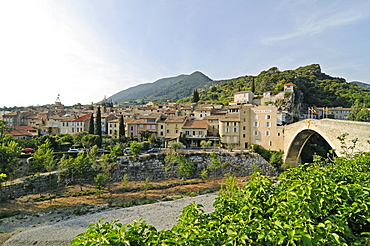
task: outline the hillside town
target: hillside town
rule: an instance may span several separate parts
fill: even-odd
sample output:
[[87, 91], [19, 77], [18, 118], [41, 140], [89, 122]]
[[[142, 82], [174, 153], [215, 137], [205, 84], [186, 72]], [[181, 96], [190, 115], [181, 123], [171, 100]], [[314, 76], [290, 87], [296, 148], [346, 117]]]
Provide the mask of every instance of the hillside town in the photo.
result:
[[12, 130], [6, 133], [16, 138], [30, 138], [42, 135], [55, 135], [59, 133], [74, 134], [80, 132], [87, 131], [91, 120], [96, 114], [97, 108], [101, 107], [101, 128], [103, 133], [114, 138], [118, 138], [120, 116], [124, 119], [125, 137], [134, 138], [142, 141], [144, 132], [154, 133], [157, 139], [163, 143], [163, 147], [167, 147], [172, 141], [178, 141], [183, 137], [190, 147], [199, 147], [202, 140], [210, 141], [212, 146], [218, 146], [225, 147], [230, 144], [239, 149], [248, 149], [250, 145], [257, 144], [269, 150], [281, 150], [283, 142], [283, 126], [303, 118], [321, 118], [329, 116], [336, 119], [348, 119], [350, 108], [323, 108], [309, 109], [305, 115], [298, 112], [293, 112], [291, 108], [277, 106], [279, 101], [290, 102], [294, 96], [293, 84], [289, 83], [284, 85], [284, 91], [276, 95], [266, 91], [262, 96], [255, 96], [252, 91], [239, 91], [234, 94], [233, 102], [226, 106], [222, 105], [187, 103], [183, 104], [171, 103], [164, 104], [156, 103], [150, 103], [140, 106], [108, 105], [106, 98], [99, 104], [85, 106], [80, 104], [69, 107], [65, 107], [58, 96], [54, 104], [28, 107], [21, 111], [10, 112], [4, 111], [0, 112], [0, 119], [4, 120]]

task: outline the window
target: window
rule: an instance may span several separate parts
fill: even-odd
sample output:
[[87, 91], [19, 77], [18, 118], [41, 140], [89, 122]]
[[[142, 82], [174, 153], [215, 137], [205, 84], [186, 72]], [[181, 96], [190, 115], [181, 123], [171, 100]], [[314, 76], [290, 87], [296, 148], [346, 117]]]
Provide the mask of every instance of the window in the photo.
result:
[[280, 136], [280, 133], [277, 133], [277, 136]]
[[229, 127], [226, 127], [226, 132], [229, 132]]
[[246, 126], [243, 126], [243, 130], [246, 130]]
[[258, 115], [255, 115], [255, 120], [258, 120]]
[[267, 145], [272, 146], [273, 145], [271, 140], [270, 142], [269, 140], [269, 144]]
[[152, 125], [152, 129], [155, 130], [155, 125]]
[[271, 115], [266, 115], [266, 119], [271, 119]]
[[229, 126], [229, 122], [226, 122], [226, 126]]
[[163, 131], [162, 132], [161, 130], [160, 135], [163, 136]]
[[271, 122], [266, 122], [266, 127], [271, 127]]
[[242, 137], [245, 138], [246, 136], [246, 134], [243, 134]]
[[134, 127], [132, 126], [130, 126], [130, 131], [134, 131]]
[[259, 136], [258, 131], [253, 131], [253, 135], [256, 136], [258, 136], [258, 134]]
[[253, 127], [259, 127], [259, 122], [253, 122]]
[[169, 128], [168, 130], [167, 128], [166, 133], [169, 134], [170, 132]]
[[150, 125], [147, 125], [147, 129], [150, 129]]
[[238, 128], [233, 128], [233, 132], [238, 132], [238, 129], [237, 131]]
[[175, 133], [178, 133], [178, 130], [176, 128]]
[[141, 128], [143, 128], [143, 125], [141, 124], [138, 126]]
[[270, 131], [265, 131], [265, 136], [270, 136]]
[[161, 124], [160, 129], [164, 129], [164, 126], [162, 125]]

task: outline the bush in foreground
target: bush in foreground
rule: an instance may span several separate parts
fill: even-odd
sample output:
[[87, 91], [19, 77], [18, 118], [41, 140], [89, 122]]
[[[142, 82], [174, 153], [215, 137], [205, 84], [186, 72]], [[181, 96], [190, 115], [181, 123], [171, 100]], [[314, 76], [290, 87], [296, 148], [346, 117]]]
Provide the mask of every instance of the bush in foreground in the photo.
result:
[[313, 164], [308, 166], [288, 170], [281, 175], [278, 182], [274, 182], [267, 177], [257, 174], [250, 180], [244, 188], [237, 188], [234, 177], [229, 177], [214, 204], [215, 210], [212, 214], [207, 214], [201, 209], [201, 205], [191, 204], [185, 208], [177, 224], [170, 230], [157, 231], [155, 227], [147, 225], [145, 221], [137, 221], [132, 224], [108, 223], [97, 223], [90, 225], [87, 231], [79, 235], [72, 241], [70, 245], [369, 245], [370, 225], [370, 154], [362, 154], [351, 159], [337, 158], [335, 162], [324, 167]]

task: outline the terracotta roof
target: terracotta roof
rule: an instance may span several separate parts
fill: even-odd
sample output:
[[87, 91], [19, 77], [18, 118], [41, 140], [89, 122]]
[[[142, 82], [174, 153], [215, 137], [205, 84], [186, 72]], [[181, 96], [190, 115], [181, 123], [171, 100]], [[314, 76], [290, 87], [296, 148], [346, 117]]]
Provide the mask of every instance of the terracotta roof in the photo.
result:
[[170, 123], [182, 123], [186, 120], [186, 116], [170, 116], [163, 122]]
[[[203, 118], [206, 120], [216, 120], [217, 118], [217, 120], [221, 117], [218, 115], [210, 115], [212, 116], [207, 116]], [[226, 115], [226, 112], [225, 113]]]
[[187, 129], [191, 128], [195, 128], [197, 129], [202, 128], [207, 129], [208, 127], [207, 121], [205, 120], [187, 120], [182, 128]]
[[87, 114], [77, 118], [77, 119], [71, 121], [76, 122], [83, 122], [90, 119], [92, 115], [92, 113], [88, 113], [90, 114]]
[[249, 91], [244, 91], [236, 92], [233, 94], [242, 94], [251, 92], [250, 89]]
[[29, 126], [16, 126], [9, 132], [5, 132], [5, 134], [8, 134], [12, 136], [33, 136], [32, 132], [36, 133], [38, 131], [34, 128]]

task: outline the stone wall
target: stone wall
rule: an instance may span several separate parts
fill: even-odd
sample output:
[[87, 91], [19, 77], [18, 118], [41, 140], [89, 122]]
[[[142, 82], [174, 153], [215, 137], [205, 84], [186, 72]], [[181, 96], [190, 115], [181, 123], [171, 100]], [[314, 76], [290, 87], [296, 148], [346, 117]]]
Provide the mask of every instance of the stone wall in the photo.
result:
[[[154, 155], [155, 154], [143, 157], [133, 162], [132, 157], [126, 156], [120, 157], [116, 168], [114, 171], [112, 176], [115, 181], [120, 181], [125, 173], [127, 174], [130, 180], [145, 180], [147, 177], [151, 180], [162, 180], [167, 178], [176, 176], [176, 173], [172, 171], [165, 171], [166, 165], [164, 159], [166, 155], [162, 154]], [[217, 158], [223, 165], [223, 167], [217, 170], [212, 170], [208, 169], [208, 177], [222, 176], [228, 173], [235, 176], [249, 176], [258, 169], [262, 174], [270, 176], [278, 176], [278, 171], [267, 162], [259, 155], [255, 153], [245, 152], [241, 152], [239, 153], [218, 153]], [[199, 178], [201, 173], [207, 166], [211, 164], [211, 159], [208, 153], [192, 153], [186, 154], [186, 158], [196, 164], [197, 168], [195, 175], [195, 177]], [[173, 169], [176, 170], [178, 166], [176, 164]]]
[[[259, 155], [251, 152], [231, 153], [217, 153], [217, 158], [222, 164], [222, 168], [214, 170], [207, 169], [207, 166], [211, 164], [211, 159], [209, 153], [192, 153], [186, 154], [186, 158], [196, 164], [197, 169], [193, 177], [199, 177], [204, 168], [208, 170], [208, 177], [212, 177], [223, 176], [228, 173], [232, 175], [241, 177], [248, 176], [257, 171], [269, 176], [278, 176], [278, 171], [267, 162]], [[118, 158], [117, 164], [112, 171], [112, 177], [113, 181], [121, 181], [123, 176], [127, 174], [130, 180], [144, 180], [148, 178], [152, 181], [165, 179], [171, 177], [176, 177], [176, 171], [165, 171], [165, 154], [152, 154], [147, 156], [141, 156], [135, 162], [131, 156], [123, 156]], [[57, 188], [61, 188], [68, 184], [72, 183], [70, 180], [54, 172], [53, 174], [33, 176], [22, 179], [13, 184], [9, 184], [1, 187], [0, 194], [0, 198], [6, 199], [10, 197], [15, 198], [31, 194], [35, 194], [47, 191], [50, 191], [50, 186]], [[173, 169], [176, 170], [176, 164]]]

